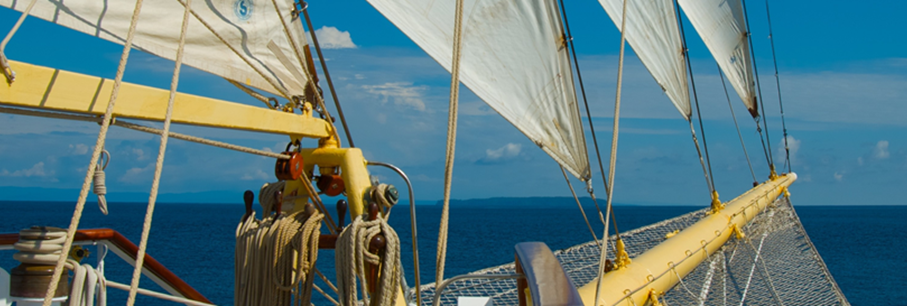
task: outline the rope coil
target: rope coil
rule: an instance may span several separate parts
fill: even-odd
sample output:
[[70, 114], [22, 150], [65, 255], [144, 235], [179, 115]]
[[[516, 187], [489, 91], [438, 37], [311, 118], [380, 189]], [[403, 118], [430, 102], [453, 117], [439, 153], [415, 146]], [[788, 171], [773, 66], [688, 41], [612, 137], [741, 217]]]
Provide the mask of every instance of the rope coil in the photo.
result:
[[60, 258], [65, 258], [65, 268], [72, 270], [73, 274], [69, 296], [69, 305], [87, 306], [94, 305], [95, 294], [97, 294], [98, 305], [106, 305], [106, 280], [103, 273], [86, 264], [81, 264], [77, 261], [63, 255], [64, 244], [67, 237], [67, 231], [61, 228], [47, 227], [33, 227], [28, 229], [24, 229], [19, 232], [20, 237], [18, 242], [13, 245], [18, 252], [12, 256], [16, 260], [24, 264], [41, 265], [55, 265]]
[[[106, 184], [106, 175], [104, 171], [110, 162], [110, 155], [107, 150], [103, 150], [100, 158], [104, 160], [102, 165], [100, 161], [95, 167], [95, 171], [93, 175], [93, 191], [98, 197], [98, 202], [99, 208], [104, 215], [108, 215], [108, 210], [106, 196], [107, 191]], [[107, 159], [104, 159], [105, 155]]]
[[[387, 224], [386, 220], [379, 216], [375, 220], [365, 221], [362, 216], [358, 216], [339, 235], [336, 242], [335, 261], [337, 268], [337, 286], [340, 291], [340, 305], [347, 306], [358, 305], [356, 280], [357, 276], [362, 284], [362, 297], [364, 305], [372, 305], [371, 300], [382, 306], [394, 305], [397, 297], [396, 291], [402, 284], [402, 266], [400, 261], [399, 240], [395, 231]], [[379, 278], [375, 285], [376, 291], [374, 296], [370, 299], [367, 292], [366, 270], [366, 263], [380, 267]], [[383, 256], [369, 252], [369, 242], [379, 234], [384, 235], [386, 242], [386, 247]]]

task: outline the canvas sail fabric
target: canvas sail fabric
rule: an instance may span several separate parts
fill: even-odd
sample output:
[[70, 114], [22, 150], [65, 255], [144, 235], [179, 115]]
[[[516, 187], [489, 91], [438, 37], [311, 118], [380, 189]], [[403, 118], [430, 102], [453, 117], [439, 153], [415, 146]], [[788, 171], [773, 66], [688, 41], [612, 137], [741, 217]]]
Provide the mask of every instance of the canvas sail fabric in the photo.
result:
[[686, 73], [686, 67], [681, 37], [677, 24], [676, 14], [672, 0], [636, 0], [632, 1], [616, 0], [598, 0], [620, 30], [623, 17], [623, 6], [626, 1], [626, 9], [627, 19], [624, 35], [642, 62], [684, 118], [690, 121], [691, 111], [689, 91]]
[[701, 37], [733, 87], [753, 117], [758, 117], [758, 112], [755, 91], [754, 75], [752, 68], [744, 16], [740, 0], [677, 0], [680, 6]]
[[[575, 176], [584, 179], [591, 176], [583, 131], [576, 98], [565, 38], [555, 1], [464, 0], [460, 80], [471, 90]], [[372, 5], [446, 69], [451, 70], [455, 6], [455, 1], [443, 0], [368, 0]]]
[[[302, 95], [306, 80], [303, 68], [286, 33], [293, 36], [298, 50], [302, 51], [305, 44], [304, 31], [299, 22], [293, 22], [294, 1], [290, 0], [232, 0], [226, 1], [196, 0], [191, 2], [191, 8], [200, 18], [190, 17], [184, 51], [183, 63], [214, 74], [282, 96], [285, 91], [289, 96]], [[38, 0], [31, 12], [33, 16], [94, 36], [120, 44], [125, 42], [135, 6], [135, 0], [101, 1], [66, 1]], [[180, 1], [172, 0], [144, 1], [133, 42], [135, 48], [174, 61], [179, 40], [184, 9]], [[22, 11], [28, 6], [30, 0], [0, 0], [0, 5]], [[251, 66], [229, 48], [198, 20], [205, 22], [231, 46], [250, 62]], [[283, 15], [288, 31], [284, 31], [278, 12]]]

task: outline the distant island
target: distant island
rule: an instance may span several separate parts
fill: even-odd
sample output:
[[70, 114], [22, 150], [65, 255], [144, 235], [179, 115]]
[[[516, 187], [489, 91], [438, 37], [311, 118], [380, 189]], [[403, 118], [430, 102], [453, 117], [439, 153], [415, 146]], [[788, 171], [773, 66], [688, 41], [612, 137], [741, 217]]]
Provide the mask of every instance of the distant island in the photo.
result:
[[[449, 204], [453, 207], [467, 207], [498, 208], [530, 207], [532, 208], [576, 206], [576, 200], [571, 197], [494, 197], [496, 198], [474, 199], [452, 199]], [[591, 197], [579, 197], [580, 201], [583, 206], [594, 206], [595, 204]], [[598, 205], [603, 207], [607, 204], [606, 199], [597, 198]], [[639, 204], [613, 203], [616, 206], [634, 206]], [[443, 204], [443, 200], [437, 200], [434, 205], [439, 206]]]

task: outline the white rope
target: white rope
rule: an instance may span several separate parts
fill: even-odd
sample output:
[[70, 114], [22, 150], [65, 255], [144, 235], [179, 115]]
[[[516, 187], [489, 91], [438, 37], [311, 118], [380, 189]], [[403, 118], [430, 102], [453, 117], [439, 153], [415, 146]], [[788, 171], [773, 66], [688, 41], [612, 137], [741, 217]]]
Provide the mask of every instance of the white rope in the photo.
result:
[[77, 261], [69, 258], [68, 253], [63, 253], [63, 245], [67, 237], [67, 232], [61, 228], [41, 227], [34, 227], [19, 231], [20, 238], [18, 242], [13, 245], [18, 252], [12, 256], [17, 261], [30, 264], [49, 265], [54, 264], [62, 257], [65, 261], [64, 267], [73, 271], [69, 296], [69, 305], [78, 306], [93, 306], [97, 293], [98, 305], [106, 305], [106, 280], [103, 274], [87, 264], [80, 265]]
[[7, 35], [0, 44], [0, 67], [4, 71], [2, 71], [6, 78], [8, 83], [12, 83], [15, 79], [15, 72], [10, 68], [9, 64], [5, 55], [5, 49], [7, 45], [11, 39], [17, 31], [28, 15], [33, 7], [37, 0], [32, 0], [26, 8], [16, 23]]
[[445, 161], [445, 177], [442, 212], [439, 229], [439, 233], [436, 262], [436, 283], [440, 284], [443, 280], [447, 244], [449, 215], [449, 207], [455, 149], [456, 139], [459, 84], [459, 69], [462, 33], [463, 0], [456, 0], [453, 44], [451, 88], [448, 123], [447, 146]]
[[[607, 181], [607, 202], [605, 210], [606, 215], [604, 219], [603, 239], [607, 239], [610, 219], [614, 185], [617, 147], [619, 131], [619, 119], [624, 58], [626, 38], [625, 36], [626, 20], [627, 0], [623, 0], [623, 4], [621, 28], [621, 38], [619, 59], [614, 117], [613, 121], [612, 142], [609, 167], [609, 178]], [[594, 304], [590, 306], [596, 306], [599, 302], [602, 278], [604, 274], [605, 263], [608, 247], [606, 242], [601, 249]]]
[[310, 278], [317, 260], [320, 229], [324, 215], [310, 207], [305, 210], [287, 215], [270, 215], [261, 220], [255, 218], [254, 213], [238, 225], [236, 233], [235, 282], [235, 305], [288, 305], [295, 300], [297, 303], [309, 299], [313, 284]]
[[[200, 306], [213, 306], [213, 304], [206, 303], [193, 300], [171, 295], [153, 291], [145, 289], [139, 288], [137, 291], [137, 293], [156, 298], [160, 299], [174, 302], [187, 305]], [[125, 291], [129, 291], [130, 286], [112, 281], [107, 280], [106, 283], [107, 287], [118, 289]]]
[[104, 171], [109, 163], [111, 156], [107, 150], [102, 150], [102, 159], [105, 155], [107, 158], [103, 164], [99, 162], [96, 166], [95, 172], [93, 176], [93, 191], [98, 197], [98, 202], [99, 208], [104, 215], [108, 215], [108, 209], [106, 197], [107, 190], [106, 187], [106, 175]]
[[159, 188], [162, 171], [169, 135], [175, 99], [179, 82], [179, 76], [182, 63], [189, 18], [189, 8], [191, 4], [191, 0], [186, 0], [186, 5], [182, 21], [181, 32], [175, 62], [175, 67], [172, 76], [168, 101], [168, 105], [161, 133], [161, 138], [158, 155], [156, 161], [155, 170], [142, 232], [128, 296], [127, 301], [127, 306], [134, 305], [138, 287], [139, 285], [150, 229]]
[[[121, 57], [119, 63], [114, 84], [97, 139], [87, 171], [73, 215], [70, 225], [67, 231], [67, 237], [64, 243], [62, 253], [67, 254], [71, 248], [82, 214], [95, 168], [106, 140], [106, 136], [112, 119], [112, 115], [130, 52], [132, 48], [132, 42], [142, 5], [143, 0], [137, 0]], [[50, 306], [52, 299], [60, 280], [65, 262], [65, 257], [61, 256], [55, 266], [54, 272], [44, 298], [43, 306]]]
[[[361, 289], [363, 304], [368, 305], [390, 306], [395, 304], [402, 277], [399, 271], [403, 268], [400, 262], [399, 239], [395, 232], [380, 215], [373, 221], [363, 221], [363, 215], [355, 217], [337, 238], [335, 253], [335, 261], [337, 272], [337, 286], [339, 290], [339, 304], [345, 306], [358, 305], [356, 278], [362, 284]], [[374, 286], [376, 289], [375, 296], [369, 297], [367, 291], [368, 284], [365, 276], [367, 272], [366, 263], [380, 267], [379, 278]], [[383, 256], [369, 252], [368, 248], [371, 239], [379, 234], [383, 234], [386, 242]]]

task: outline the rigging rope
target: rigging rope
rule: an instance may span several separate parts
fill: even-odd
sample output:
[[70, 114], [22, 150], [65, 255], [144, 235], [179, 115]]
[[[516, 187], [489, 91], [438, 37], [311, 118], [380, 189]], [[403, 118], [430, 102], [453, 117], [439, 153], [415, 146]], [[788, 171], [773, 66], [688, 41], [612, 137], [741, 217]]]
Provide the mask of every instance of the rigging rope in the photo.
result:
[[7, 58], [5, 55], [5, 49], [7, 45], [11, 39], [15, 34], [30, 12], [37, 0], [31, 0], [25, 10], [7, 35], [0, 44], [0, 68], [7, 80], [7, 83], [12, 83], [15, 78], [15, 72], [11, 68], [8, 63]]
[[[590, 132], [592, 137], [598, 163], [606, 195], [610, 192], [607, 187], [608, 183], [605, 173], [593, 122], [584, 86], [584, 84], [576, 53], [572, 35], [570, 29], [564, 2], [565, 1], [559, 0], [564, 21], [565, 29], [566, 29], [574, 66], [575, 66], [585, 109], [590, 128]], [[587, 191], [592, 199], [597, 211], [602, 224], [605, 224], [604, 215], [596, 199], [592, 186], [591, 177], [587, 181]], [[586, 218], [585, 214], [583, 211], [584, 219]]]
[[754, 186], [758, 184], [758, 180], [755, 175], [750, 158], [749, 158], [739, 126], [736, 118], [728, 91], [726, 86], [720, 66], [716, 65], [718, 68], [718, 74], [720, 78], [727, 100], [732, 117], [743, 151], [753, 179]]
[[340, 119], [350, 147], [355, 147], [350, 131], [337, 95], [323, 55], [317, 37], [307, 10], [307, 3], [304, 3], [305, 7], [301, 10], [304, 16], [312, 38], [317, 53], [330, 91], [336, 108], [337, 108]]
[[463, 0], [456, 0], [456, 4], [454, 28], [452, 64], [451, 75], [451, 86], [449, 110], [446, 152], [445, 163], [445, 179], [444, 184], [442, 213], [439, 228], [439, 233], [436, 262], [436, 283], [440, 284], [443, 280], [444, 268], [446, 256], [448, 224], [449, 218], [449, 207], [455, 149], [456, 139], [457, 117], [459, 86], [459, 69], [462, 34], [461, 27], [463, 8]]
[[[86, 173], [71, 221], [63, 247], [62, 253], [67, 254], [70, 250], [79, 224], [95, 169], [94, 168], [100, 158], [100, 154], [104, 147], [106, 137], [112, 118], [113, 111], [128, 59], [131, 49], [136, 27], [142, 7], [143, 0], [137, 0], [124, 46], [118, 66], [114, 84], [102, 122], [95, 146]], [[43, 306], [50, 306], [52, 299], [60, 280], [66, 260], [62, 255], [55, 265], [54, 271], [43, 302]]]
[[590, 232], [593, 237], [593, 241], [595, 241], [600, 244], [601, 244], [596, 235], [587, 217], [579, 199], [576, 194], [573, 187], [570, 183], [569, 179], [563, 167], [560, 167], [563, 175], [572, 194], [576, 202], [586, 224]]
[[186, 0], [186, 4], [182, 21], [181, 30], [170, 88], [167, 108], [162, 130], [159, 150], [155, 166], [155, 170], [142, 232], [128, 296], [127, 301], [127, 306], [134, 305], [142, 269], [155, 206], [159, 188], [162, 171], [169, 135], [176, 93], [179, 82], [179, 76], [182, 64], [183, 57], [189, 18], [189, 8], [191, 4], [191, 0]]
[[[746, 36], [749, 42], [750, 51], [753, 63], [754, 76], [758, 92], [758, 102], [762, 109], [762, 116], [763, 124], [765, 127], [765, 141], [767, 144], [767, 152], [770, 170], [774, 172], [774, 167], [773, 154], [771, 151], [770, 135], [767, 122], [767, 115], [765, 110], [764, 101], [762, 97], [761, 83], [759, 77], [754, 48], [752, 41], [752, 34], [748, 19], [748, 15], [746, 7], [745, 0], [741, 0], [742, 6], [747, 29]], [[758, 118], [755, 118], [758, 123]]]
[[[714, 195], [716, 191], [709, 156], [706, 140], [706, 137], [699, 105], [698, 94], [696, 89], [694, 77], [685, 38], [685, 33], [680, 14], [675, 14], [677, 17], [677, 22], [680, 30], [683, 56], [685, 59], [692, 89], [698, 119], [703, 139], [703, 147], [705, 151], [705, 157], [703, 160], [703, 155], [692, 122], [692, 118], [688, 119], [690, 126], [691, 133], [704, 174], [710, 194]], [[676, 12], [680, 11], [679, 5], [676, 0], [674, 2]]]
[[[278, 105], [271, 105], [272, 99], [271, 99], [240, 83], [230, 79], [224, 79], [233, 85], [247, 94], [260, 101], [264, 103], [271, 109], [276, 109]], [[276, 102], [276, 98], [274, 101]]]
[[[615, 175], [616, 159], [619, 130], [619, 122], [622, 82], [624, 61], [626, 38], [625, 36], [626, 24], [627, 0], [624, 0], [621, 18], [621, 26], [620, 30], [621, 36], [620, 43], [620, 47], [615, 104], [612, 135], [612, 142], [610, 155], [609, 172], [609, 178], [606, 185], [607, 202], [606, 207], [606, 213], [608, 216], [612, 215], [612, 209], [613, 191]], [[601, 249], [595, 294], [593, 305], [598, 305], [600, 294], [602, 277], [604, 273], [608, 244], [603, 242]], [[608, 228], [610, 219], [606, 215], [603, 230], [603, 240], [607, 240], [608, 236]]]
[[[395, 232], [380, 215], [375, 220], [369, 221], [363, 220], [363, 214], [355, 218], [343, 231], [337, 238], [335, 256], [335, 262], [337, 266], [337, 286], [340, 290], [340, 305], [347, 306], [358, 305], [356, 280], [357, 276], [362, 284], [361, 288], [363, 304], [368, 305], [390, 306], [395, 304], [397, 293], [402, 283], [399, 247], [399, 239]], [[374, 296], [369, 297], [367, 291], [368, 286], [365, 276], [367, 272], [366, 263], [374, 265], [376, 269], [380, 267]], [[374, 254], [369, 251], [369, 245], [372, 238], [382, 233], [387, 243], [383, 254]]]
[[788, 173], [792, 172], [791, 167], [792, 162], [790, 159], [790, 153], [788, 141], [788, 134], [784, 114], [783, 103], [781, 94], [780, 81], [774, 42], [770, 15], [769, 2], [765, 0], [766, 8], [766, 13], [768, 22], [769, 36], [770, 39], [775, 73], [776, 85], [777, 90], [782, 124], [785, 150], [785, 163], [788, 169]]

